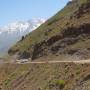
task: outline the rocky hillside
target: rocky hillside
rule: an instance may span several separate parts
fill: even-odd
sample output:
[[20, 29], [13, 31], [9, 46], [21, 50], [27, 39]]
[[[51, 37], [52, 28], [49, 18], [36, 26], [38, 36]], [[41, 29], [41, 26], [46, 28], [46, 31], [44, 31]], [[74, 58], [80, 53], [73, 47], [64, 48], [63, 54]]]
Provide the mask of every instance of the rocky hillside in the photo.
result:
[[68, 63], [70, 64], [65, 63], [61, 63], [51, 64], [45, 63], [47, 64], [28, 64], [20, 65], [12, 64], [8, 64], [0, 65], [0, 90], [90, 90], [90, 65], [88, 64], [83, 64], [77, 65], [73, 63]]
[[24, 64], [20, 65], [14, 64], [8, 64], [0, 65], [0, 90], [90, 90], [90, 64], [81, 64], [79, 65], [71, 63], [67, 64], [69, 63], [61, 63], [51, 64], [45, 63], [47, 64]]
[[85, 59], [90, 58], [90, 0], [73, 0], [69, 2], [68, 2], [66, 6], [54, 16], [48, 20], [37, 29], [36, 30], [32, 32], [21, 41], [20, 41], [9, 50], [8, 53], [11, 55], [16, 55], [18, 59], [19, 58], [31, 58], [33, 60], [42, 57], [46, 58], [44, 57], [50, 58], [55, 57], [64, 58], [65, 56], [65, 55], [81, 59]]

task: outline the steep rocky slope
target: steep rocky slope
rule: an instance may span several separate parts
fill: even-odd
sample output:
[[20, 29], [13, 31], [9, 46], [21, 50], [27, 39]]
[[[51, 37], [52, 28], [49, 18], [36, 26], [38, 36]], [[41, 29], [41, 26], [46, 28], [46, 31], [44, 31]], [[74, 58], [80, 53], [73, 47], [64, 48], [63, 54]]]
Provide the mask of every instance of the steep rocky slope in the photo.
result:
[[7, 52], [11, 55], [17, 55], [17, 58], [31, 58], [33, 60], [42, 57], [46, 57], [51, 58], [55, 56], [55, 57], [64, 58], [65, 56], [65, 55], [81, 59], [85, 59], [90, 58], [90, 0], [72, 0], [59, 12], [57, 14], [47, 21], [36, 30], [30, 33], [24, 40], [20, 41]]

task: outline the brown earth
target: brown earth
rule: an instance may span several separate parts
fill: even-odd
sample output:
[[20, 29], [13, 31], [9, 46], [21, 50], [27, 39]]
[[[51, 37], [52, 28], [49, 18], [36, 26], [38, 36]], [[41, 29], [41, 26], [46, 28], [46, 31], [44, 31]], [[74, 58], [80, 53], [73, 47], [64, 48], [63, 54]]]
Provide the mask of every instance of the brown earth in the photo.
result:
[[51, 63], [45, 62], [47, 63], [42, 63], [36, 64], [38, 63], [18, 64], [5, 64], [1, 66], [0, 67], [0, 84], [1, 90], [89, 90], [90, 88], [90, 64], [77, 63], [78, 64], [70, 62], [68, 63], [64, 62], [60, 63]]

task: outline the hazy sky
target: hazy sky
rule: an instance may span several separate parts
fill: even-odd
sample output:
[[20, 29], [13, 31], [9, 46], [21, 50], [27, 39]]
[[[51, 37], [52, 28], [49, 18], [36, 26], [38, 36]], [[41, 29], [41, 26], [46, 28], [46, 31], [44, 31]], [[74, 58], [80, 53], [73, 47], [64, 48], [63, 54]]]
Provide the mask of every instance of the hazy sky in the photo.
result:
[[70, 0], [0, 0], [0, 26], [6, 25], [7, 24], [11, 22], [13, 22], [17, 20], [23, 21], [21, 20], [26, 20], [34, 18], [48, 18], [50, 17], [66, 5], [66, 3]]

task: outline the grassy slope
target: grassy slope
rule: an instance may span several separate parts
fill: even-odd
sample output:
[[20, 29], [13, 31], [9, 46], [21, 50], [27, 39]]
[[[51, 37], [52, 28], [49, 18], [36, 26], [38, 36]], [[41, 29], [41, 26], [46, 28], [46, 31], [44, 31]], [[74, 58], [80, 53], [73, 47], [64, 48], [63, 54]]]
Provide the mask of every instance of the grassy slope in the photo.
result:
[[[70, 19], [70, 16], [72, 16], [74, 12], [78, 10], [79, 6], [81, 6], [84, 2], [85, 4], [87, 0], [80, 0], [76, 3], [73, 3], [69, 5], [68, 5], [54, 16], [45, 23], [42, 25], [36, 30], [32, 32], [28, 35], [26, 37], [23, 41], [18, 42], [16, 45], [11, 48], [11, 50], [12, 52], [10, 53], [14, 54], [18, 51], [22, 53], [24, 51], [29, 51], [33, 45], [43, 40], [46, 40], [53, 36], [57, 34], [64, 29], [68, 27], [66, 25], [68, 22], [70, 26], [72, 23], [76, 26], [88, 21], [90, 21], [89, 18], [90, 20], [90, 15], [87, 15], [88, 18], [82, 17], [78, 20], [79, 19]], [[44, 34], [49, 30], [51, 29], [51, 31], [47, 33], [49, 34], [47, 35]]]
[[[72, 90], [73, 87], [74, 88], [75, 84], [81, 80], [82, 80], [86, 77], [88, 77], [90, 69], [90, 66], [87, 64], [76, 65], [72, 63], [69, 64], [63, 63], [59, 64], [28, 64], [24, 65], [6, 64], [5, 65], [0, 67], [0, 86], [2, 89], [3, 90], [39, 90], [40, 87], [41, 89], [42, 90], [56, 90], [55, 88], [57, 88], [61, 85], [63, 84], [63, 86], [64, 90]], [[60, 89], [56, 89], [58, 90]], [[87, 90], [89, 90], [88, 88]], [[89, 81], [89, 78], [88, 79]], [[89, 84], [90, 86], [90, 83]]]

